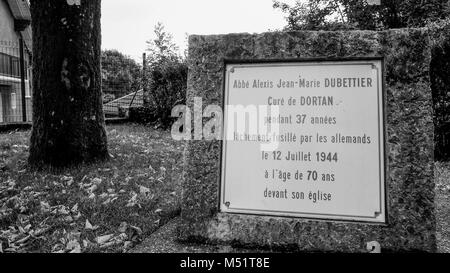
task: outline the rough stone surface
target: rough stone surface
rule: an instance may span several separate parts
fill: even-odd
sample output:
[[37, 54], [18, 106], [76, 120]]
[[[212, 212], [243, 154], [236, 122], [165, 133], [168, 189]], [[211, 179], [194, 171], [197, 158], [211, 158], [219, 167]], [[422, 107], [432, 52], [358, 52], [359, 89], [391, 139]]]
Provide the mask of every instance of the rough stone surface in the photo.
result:
[[249, 253], [249, 252], [253, 253], [257, 252], [260, 253], [267, 252], [267, 250], [249, 249], [236, 248], [226, 245], [214, 245], [190, 243], [185, 243], [177, 241], [176, 234], [176, 230], [181, 220], [180, 218], [176, 218], [171, 221], [162, 227], [156, 232], [154, 233], [141, 244], [129, 251], [131, 253]]
[[450, 160], [450, 18], [446, 20], [438, 23], [430, 24], [429, 28], [431, 33], [432, 41], [432, 58], [430, 71], [432, 92], [433, 96], [435, 127], [435, 136], [436, 148], [435, 155], [437, 160]]
[[203, 36], [190, 36], [189, 44], [188, 104], [192, 104], [194, 97], [202, 97], [204, 106], [210, 104], [222, 105], [224, 59], [270, 59], [324, 57], [361, 57], [384, 56], [385, 62], [387, 109], [387, 135], [388, 175], [387, 189], [388, 195], [388, 226], [267, 217], [225, 214], [218, 212], [221, 141], [190, 141], [186, 147], [183, 191], [182, 220], [177, 231], [179, 240], [213, 243], [228, 243], [236, 245], [294, 249], [298, 251], [330, 251], [359, 252], [366, 251], [366, 243], [374, 240], [380, 242], [384, 251], [436, 251], [436, 223], [434, 209], [434, 188], [433, 169], [434, 137], [432, 97], [430, 87], [429, 71], [431, 55], [430, 38], [427, 29], [401, 29], [381, 32], [365, 31], [339, 32], [278, 32], [259, 34], [238, 34]]

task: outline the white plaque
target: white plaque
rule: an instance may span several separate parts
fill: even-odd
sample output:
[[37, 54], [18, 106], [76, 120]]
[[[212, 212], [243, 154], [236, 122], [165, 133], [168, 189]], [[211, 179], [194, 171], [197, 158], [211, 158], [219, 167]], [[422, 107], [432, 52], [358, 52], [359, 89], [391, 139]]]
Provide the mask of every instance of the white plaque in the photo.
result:
[[248, 214], [315, 219], [386, 223], [383, 73], [383, 63], [381, 59], [357, 59], [359, 60], [240, 63], [227, 63], [225, 74], [225, 91], [224, 138], [222, 156], [220, 210], [225, 213]]

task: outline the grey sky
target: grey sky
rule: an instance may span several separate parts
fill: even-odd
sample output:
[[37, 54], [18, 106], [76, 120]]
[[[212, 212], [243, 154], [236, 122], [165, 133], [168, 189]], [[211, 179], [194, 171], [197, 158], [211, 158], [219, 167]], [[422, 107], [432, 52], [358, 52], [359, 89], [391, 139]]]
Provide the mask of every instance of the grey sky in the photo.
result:
[[[193, 34], [216, 34], [246, 32], [263, 32], [269, 29], [281, 29], [285, 24], [284, 16], [280, 11], [272, 9], [272, 0], [104, 0], [102, 4], [102, 26], [103, 48], [108, 49], [116, 49], [138, 60], [146, 47], [145, 41], [153, 37], [153, 27], [159, 21], [165, 25], [167, 31], [173, 34], [174, 40], [182, 51], [186, 46], [186, 33]], [[284, 0], [283, 2], [292, 3], [296, 0]]]

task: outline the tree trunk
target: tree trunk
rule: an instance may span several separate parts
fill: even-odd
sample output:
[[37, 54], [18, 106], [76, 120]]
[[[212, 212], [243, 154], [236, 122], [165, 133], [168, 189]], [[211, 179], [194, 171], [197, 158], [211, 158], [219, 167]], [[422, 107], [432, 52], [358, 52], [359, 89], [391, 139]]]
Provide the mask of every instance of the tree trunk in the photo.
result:
[[33, 43], [33, 126], [31, 140], [29, 162], [31, 166], [38, 167], [50, 166], [59, 168], [108, 158], [107, 141], [102, 103], [101, 82], [101, 28], [100, 24], [101, 10], [101, 0], [31, 0]]

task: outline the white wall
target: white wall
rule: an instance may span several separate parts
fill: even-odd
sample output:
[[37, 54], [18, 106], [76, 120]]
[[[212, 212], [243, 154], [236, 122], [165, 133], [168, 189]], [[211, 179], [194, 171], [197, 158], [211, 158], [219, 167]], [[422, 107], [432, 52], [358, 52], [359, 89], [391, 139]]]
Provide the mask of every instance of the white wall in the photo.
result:
[[2, 94], [0, 90], [0, 123], [4, 121], [3, 118], [3, 107]]
[[16, 32], [14, 30], [14, 20], [8, 6], [4, 0], [0, 0], [0, 40], [3, 41], [7, 41], [18, 42], [18, 36]]

